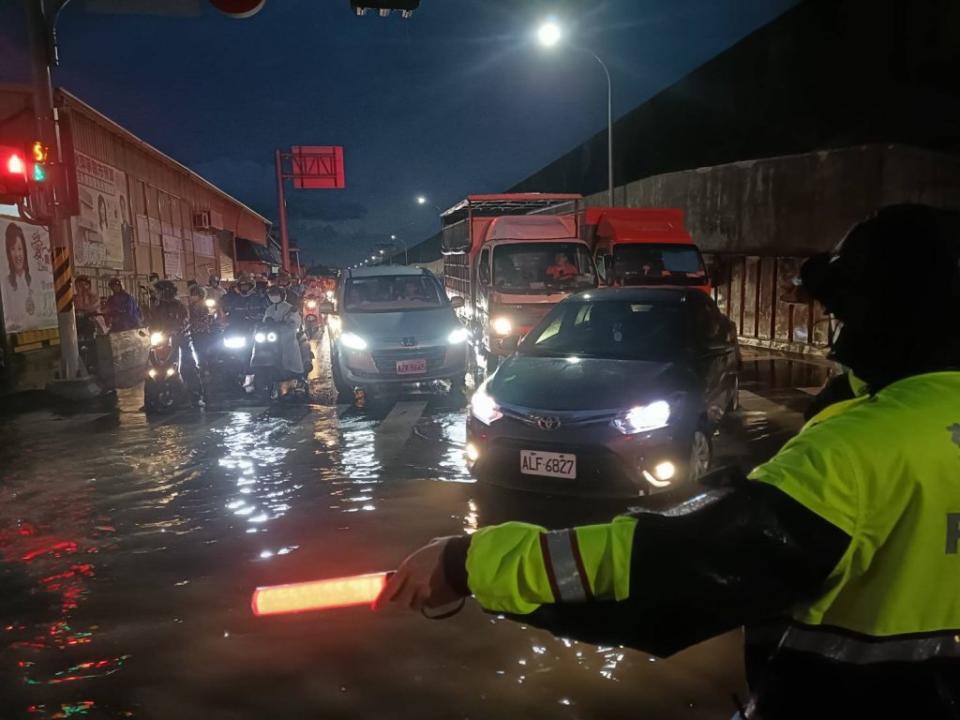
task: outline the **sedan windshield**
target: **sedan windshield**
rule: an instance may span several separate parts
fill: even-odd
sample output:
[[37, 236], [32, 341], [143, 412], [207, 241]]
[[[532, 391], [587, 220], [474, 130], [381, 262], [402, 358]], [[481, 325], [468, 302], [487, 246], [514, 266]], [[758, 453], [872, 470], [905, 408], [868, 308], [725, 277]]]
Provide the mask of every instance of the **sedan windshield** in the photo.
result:
[[519, 350], [522, 355], [580, 357], [655, 361], [659, 362], [676, 359], [686, 348], [685, 314], [682, 306], [673, 304], [620, 301], [584, 302], [562, 302], [521, 343]]
[[527, 292], [547, 290], [568, 291], [596, 287], [597, 281], [589, 251], [585, 245], [572, 242], [552, 243], [520, 243], [500, 246], [495, 249], [493, 255], [494, 270], [493, 283], [495, 288], [509, 292]]
[[688, 245], [650, 244], [618, 245], [614, 250], [614, 272], [616, 279], [626, 285], [699, 285], [706, 282], [706, 273], [701, 256], [695, 247]]
[[443, 305], [444, 301], [438, 284], [432, 277], [424, 276], [397, 275], [355, 278], [350, 279], [345, 289], [344, 307], [347, 312], [389, 312], [426, 309], [434, 309]]

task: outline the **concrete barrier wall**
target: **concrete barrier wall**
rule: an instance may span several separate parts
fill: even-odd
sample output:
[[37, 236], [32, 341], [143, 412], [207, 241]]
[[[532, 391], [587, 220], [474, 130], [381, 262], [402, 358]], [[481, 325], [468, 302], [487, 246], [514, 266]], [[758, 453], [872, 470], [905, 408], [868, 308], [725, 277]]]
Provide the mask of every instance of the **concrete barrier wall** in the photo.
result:
[[[616, 204], [628, 207], [678, 207], [685, 210], [688, 228], [707, 258], [716, 287], [715, 295], [720, 307], [738, 323], [743, 343], [799, 352], [820, 351], [826, 345], [830, 326], [819, 307], [779, 302], [779, 297], [807, 256], [831, 249], [855, 223], [883, 205], [907, 202], [920, 202], [943, 207], [960, 208], [960, 155], [894, 145], [870, 145], [729, 164], [644, 178], [616, 190]], [[588, 197], [588, 205], [606, 205], [606, 192]]]

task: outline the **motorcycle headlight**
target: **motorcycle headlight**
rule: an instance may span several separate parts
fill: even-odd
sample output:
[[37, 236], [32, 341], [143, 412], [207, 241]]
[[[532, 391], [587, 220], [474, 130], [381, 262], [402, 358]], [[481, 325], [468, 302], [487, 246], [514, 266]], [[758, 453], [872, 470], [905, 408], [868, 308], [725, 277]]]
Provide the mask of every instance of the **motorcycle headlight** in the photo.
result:
[[160, 332], [155, 332], [150, 335], [150, 342], [152, 346], [156, 346], [162, 344], [166, 340], [166, 336]]
[[317, 302], [314, 300], [308, 300], [306, 304], [307, 308], [313, 310], [317, 308], [318, 306]]
[[503, 416], [499, 406], [495, 401], [486, 391], [486, 382], [474, 393], [471, 399], [471, 414], [478, 420], [486, 425], [490, 425]]
[[334, 300], [335, 292], [331, 290], [327, 290], [325, 294], [327, 299], [332, 302]]
[[217, 304], [215, 300], [211, 298], [205, 300], [205, 304], [207, 308], [211, 310], [215, 308]]
[[241, 336], [230, 336], [223, 339], [224, 347], [228, 349], [243, 349], [246, 345], [246, 338]]
[[257, 332], [254, 337], [254, 338], [257, 343], [262, 343], [266, 341], [267, 339], [267, 335], [261, 332]]
[[492, 323], [492, 328], [497, 335], [504, 336], [510, 335], [513, 330], [513, 324], [509, 318], [501, 316], [494, 319]]
[[272, 332], [267, 334], [267, 341], [272, 342], [276, 342], [277, 340], [277, 334]]
[[171, 367], [167, 369], [166, 373], [166, 377], [171, 378], [169, 377], [173, 377], [176, 373], [176, 370], [172, 367]]
[[469, 334], [466, 328], [457, 328], [449, 333], [447, 340], [449, 344], [460, 344], [468, 340]]
[[669, 421], [671, 413], [670, 403], [660, 400], [642, 406], [638, 406], [631, 409], [621, 417], [614, 420], [613, 424], [622, 434], [632, 434], [647, 432], [666, 427]]
[[340, 340], [345, 347], [355, 350], [365, 350], [368, 346], [367, 342], [361, 337], [351, 332], [342, 333]]
[[155, 380], [158, 374], [157, 370], [154, 368], [150, 368], [147, 373], [150, 378]]

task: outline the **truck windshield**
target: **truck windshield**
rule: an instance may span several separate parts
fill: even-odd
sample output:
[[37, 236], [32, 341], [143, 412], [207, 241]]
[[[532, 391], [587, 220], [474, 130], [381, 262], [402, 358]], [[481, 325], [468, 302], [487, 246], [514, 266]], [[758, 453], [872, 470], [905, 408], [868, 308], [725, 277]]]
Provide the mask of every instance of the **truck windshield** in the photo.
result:
[[496, 247], [493, 253], [493, 284], [496, 289], [511, 292], [568, 291], [596, 287], [597, 280], [589, 251], [585, 245], [572, 242], [551, 243], [518, 243]]
[[345, 289], [344, 307], [347, 312], [390, 312], [425, 309], [435, 309], [443, 304], [438, 283], [430, 277], [425, 276], [397, 275], [354, 278], [349, 281]]
[[631, 244], [614, 246], [614, 278], [625, 285], [701, 285], [706, 282], [707, 276], [699, 250], [691, 245], [651, 244]]
[[519, 351], [522, 355], [547, 356], [568, 356], [631, 360], [662, 361], [675, 359], [685, 351], [685, 323], [682, 305], [608, 300], [590, 302], [564, 302], [557, 306], [521, 343]]

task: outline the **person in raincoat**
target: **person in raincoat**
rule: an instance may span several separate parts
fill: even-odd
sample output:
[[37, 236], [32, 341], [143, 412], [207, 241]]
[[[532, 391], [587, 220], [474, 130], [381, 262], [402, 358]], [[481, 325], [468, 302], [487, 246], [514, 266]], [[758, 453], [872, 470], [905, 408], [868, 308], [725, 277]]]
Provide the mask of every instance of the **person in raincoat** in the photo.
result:
[[285, 295], [281, 288], [275, 286], [268, 289], [267, 296], [269, 303], [263, 317], [264, 323], [274, 323], [278, 337], [281, 353], [281, 368], [290, 375], [298, 376], [304, 374], [304, 366], [299, 341], [297, 336], [301, 323], [301, 317], [294, 306], [285, 301]]

